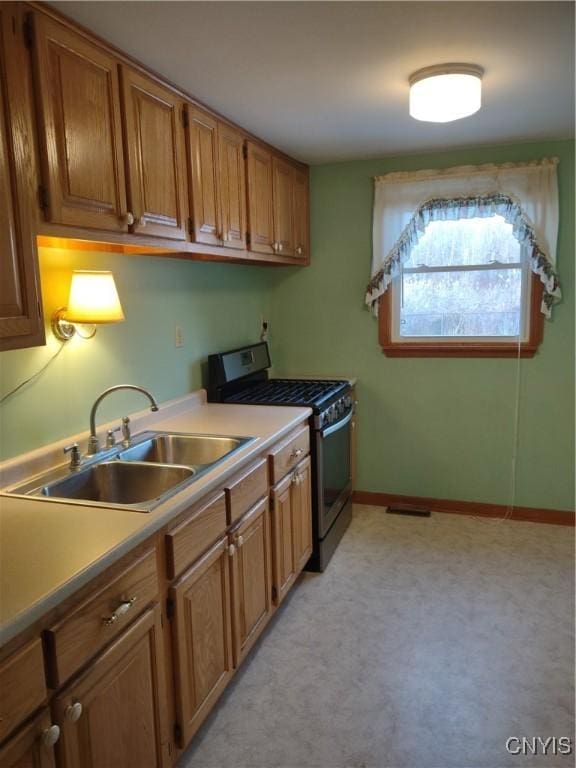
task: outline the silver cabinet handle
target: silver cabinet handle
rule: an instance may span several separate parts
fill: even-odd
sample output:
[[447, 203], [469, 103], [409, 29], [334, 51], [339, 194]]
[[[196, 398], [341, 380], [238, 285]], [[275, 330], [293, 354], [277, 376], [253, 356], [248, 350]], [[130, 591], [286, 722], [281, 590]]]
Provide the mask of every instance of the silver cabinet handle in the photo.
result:
[[124, 217], [123, 216], [124, 220], [128, 226], [132, 226], [134, 224], [135, 220], [134, 216], [132, 212], [128, 211]]
[[239, 547], [239, 548], [243, 546], [244, 542], [243, 536], [241, 535], [239, 535], [236, 539], [237, 546]]
[[278, 242], [274, 242], [273, 244], [272, 242], [272, 248], [274, 252], [278, 251], [279, 246]]
[[52, 725], [46, 729], [42, 732], [41, 739], [43, 746], [48, 748], [52, 747], [56, 744], [59, 739], [60, 735], [60, 729], [58, 725]]
[[296, 252], [299, 256], [300, 255], [303, 253], [303, 247], [299, 245], [299, 246], [296, 247]]
[[298, 448], [298, 449], [293, 450], [291, 454], [290, 453], [290, 458], [294, 460], [300, 458], [303, 454], [303, 450]]
[[280, 242], [278, 244], [278, 250], [280, 253], [283, 249], [283, 244], [284, 243]]
[[299, 485], [300, 483], [300, 475], [297, 473], [295, 473], [292, 477], [292, 481], [291, 481], [293, 485]]
[[79, 702], [74, 702], [67, 707], [65, 711], [65, 716], [70, 722], [75, 723], [79, 720], [82, 714], [83, 710], [82, 704]]
[[235, 552], [235, 548], [236, 549], [234, 544], [230, 544], [228, 547], [228, 553], [230, 557], [234, 556]]
[[102, 618], [102, 622], [104, 626], [110, 626], [114, 624], [126, 613], [130, 610], [136, 601], [137, 597], [132, 597], [125, 601], [122, 601], [112, 614], [111, 616]]

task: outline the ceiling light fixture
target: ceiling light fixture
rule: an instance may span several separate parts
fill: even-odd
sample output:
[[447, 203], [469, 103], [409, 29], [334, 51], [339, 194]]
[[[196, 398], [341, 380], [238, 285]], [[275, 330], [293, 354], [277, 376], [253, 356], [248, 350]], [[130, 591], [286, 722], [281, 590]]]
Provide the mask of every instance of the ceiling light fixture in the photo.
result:
[[56, 337], [62, 341], [66, 341], [73, 337], [77, 331], [82, 338], [92, 338], [96, 332], [95, 327], [86, 334], [79, 331], [75, 324], [86, 324], [93, 325], [119, 322], [125, 319], [112, 273], [108, 271], [73, 271], [70, 289], [68, 306], [57, 309], [52, 316], [52, 330]]
[[443, 64], [427, 67], [419, 70], [410, 76], [410, 102], [409, 111], [411, 116], [417, 120], [431, 122], [449, 122], [472, 115], [480, 109], [482, 78], [484, 71], [480, 66], [468, 64]]

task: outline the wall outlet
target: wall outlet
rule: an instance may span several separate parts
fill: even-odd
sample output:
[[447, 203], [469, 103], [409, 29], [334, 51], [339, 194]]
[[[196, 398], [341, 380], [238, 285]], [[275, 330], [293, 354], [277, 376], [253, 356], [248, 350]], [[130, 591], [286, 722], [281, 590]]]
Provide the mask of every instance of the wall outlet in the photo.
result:
[[176, 348], [180, 348], [184, 345], [182, 327], [179, 325], [175, 325], [174, 342]]

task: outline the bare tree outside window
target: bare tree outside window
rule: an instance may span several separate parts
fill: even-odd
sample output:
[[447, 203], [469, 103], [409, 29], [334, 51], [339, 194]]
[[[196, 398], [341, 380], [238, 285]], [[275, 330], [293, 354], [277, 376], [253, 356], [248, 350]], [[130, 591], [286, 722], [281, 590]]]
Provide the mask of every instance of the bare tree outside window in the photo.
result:
[[528, 295], [528, 291], [522, 289], [529, 275], [521, 260], [521, 248], [509, 224], [500, 216], [478, 218], [431, 222], [402, 269], [398, 337], [497, 337], [520, 337], [523, 332], [523, 294]]

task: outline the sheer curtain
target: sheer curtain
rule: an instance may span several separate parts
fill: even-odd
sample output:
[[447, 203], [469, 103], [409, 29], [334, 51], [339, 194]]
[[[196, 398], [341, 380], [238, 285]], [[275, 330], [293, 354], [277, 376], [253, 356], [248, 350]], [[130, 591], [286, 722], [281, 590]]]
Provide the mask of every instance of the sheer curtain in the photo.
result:
[[430, 221], [500, 215], [513, 226], [514, 234], [529, 254], [531, 270], [538, 275], [544, 286], [541, 310], [546, 317], [550, 317], [552, 305], [560, 300], [561, 293], [556, 270], [556, 245], [558, 229], [557, 157], [523, 164], [462, 166], [439, 170], [426, 170], [414, 172], [396, 172], [375, 178], [372, 272], [365, 299], [367, 304], [377, 311], [378, 301], [409, 256]]

